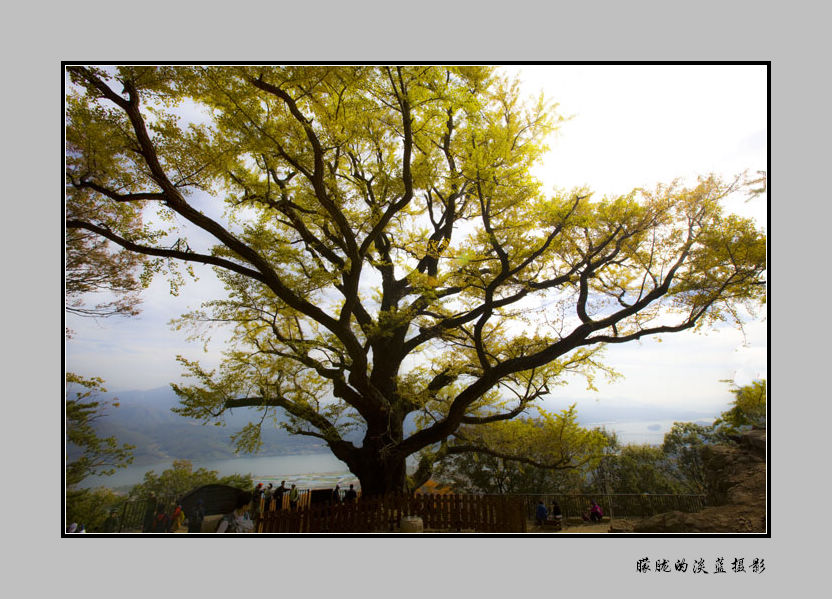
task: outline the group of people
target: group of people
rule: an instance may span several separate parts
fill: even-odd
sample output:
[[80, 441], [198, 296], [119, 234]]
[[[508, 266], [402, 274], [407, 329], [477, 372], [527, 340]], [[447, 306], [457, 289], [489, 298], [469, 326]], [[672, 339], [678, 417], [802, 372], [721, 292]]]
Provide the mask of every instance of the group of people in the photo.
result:
[[542, 499], [538, 503], [535, 514], [536, 524], [541, 527], [546, 520], [556, 520], [558, 521], [562, 519], [562, 511], [557, 501], [553, 500], [551, 510], [547, 509]]
[[176, 532], [183, 527], [187, 518], [189, 532], [192, 531], [199, 517], [199, 525], [201, 526], [201, 520], [204, 515], [203, 509], [200, 517], [198, 511], [194, 511], [186, 515], [182, 505], [177, 503], [172, 511], [168, 511], [164, 503], [157, 500], [155, 494], [151, 493], [143, 518], [142, 528], [142, 532], [147, 533], [163, 533]]
[[349, 484], [349, 489], [344, 494], [342, 498], [341, 493], [341, 489], [337, 483], [332, 493], [332, 504], [339, 504], [343, 503], [348, 504], [355, 503], [357, 497], [357, 493], [354, 488], [353, 484]]
[[[300, 499], [300, 491], [294, 483], [287, 489], [285, 481], [281, 481], [280, 486], [276, 487], [271, 483], [264, 487], [263, 483], [258, 483], [253, 491], [240, 493], [236, 501], [234, 509], [223, 517], [216, 532], [220, 533], [231, 532], [253, 532], [255, 518], [263, 498], [265, 506], [270, 506], [272, 500], [277, 501], [277, 509], [283, 509], [284, 496], [288, 495], [289, 509], [296, 510]], [[199, 498], [186, 514], [181, 504], [177, 504], [170, 514], [156, 499], [152, 494], [143, 518], [142, 532], [151, 533], [170, 533], [178, 531], [187, 523], [187, 529], [189, 533], [201, 532], [206, 513], [203, 500]], [[337, 484], [332, 493], [332, 503], [354, 503], [358, 497], [353, 484], [341, 497], [341, 488]], [[116, 532], [118, 520], [116, 514], [112, 513], [105, 524], [105, 532]], [[66, 529], [67, 533], [86, 533], [84, 524], [72, 523]]]
[[[218, 533], [239, 533], [254, 532], [254, 519], [262, 497], [265, 505], [269, 505], [272, 499], [278, 502], [278, 509], [282, 509], [284, 495], [287, 491], [284, 480], [276, 489], [270, 482], [265, 488], [262, 483], [258, 483], [253, 492], [244, 492], [238, 496], [234, 510], [223, 517], [216, 531]], [[340, 488], [337, 484], [333, 492], [333, 502], [342, 503], [350, 503], [356, 500], [357, 494], [352, 483], [341, 500]], [[296, 510], [300, 493], [294, 483], [288, 490], [290, 510]]]
[[[535, 513], [535, 519], [538, 526], [542, 526], [547, 520], [562, 520], [562, 511], [557, 501], [553, 500], [551, 510], [547, 509], [542, 498], [538, 503]], [[582, 513], [582, 520], [592, 522], [600, 522], [603, 517], [603, 511], [600, 505], [592, 499], [590, 501], [589, 511]]]
[[186, 516], [181, 505], [177, 504], [173, 511], [169, 513], [162, 507], [157, 507], [156, 512], [151, 525], [151, 530], [146, 532], [164, 533], [169, 532], [176, 532], [184, 526]]
[[289, 506], [294, 511], [297, 507], [300, 495], [299, 490], [294, 483], [288, 490], [284, 479], [279, 486], [275, 488], [271, 482], [265, 488], [262, 482], [257, 484], [252, 494], [253, 505], [255, 510], [259, 509], [261, 503], [261, 499], [264, 500], [263, 504], [267, 510], [273, 499], [276, 503], [276, 509], [283, 509], [284, 497], [288, 492]]
[[[293, 511], [297, 509], [300, 498], [300, 492], [296, 485], [292, 484], [287, 490], [285, 481], [281, 481], [281, 485], [275, 488], [271, 482], [266, 486], [261, 482], [256, 485], [252, 494], [252, 510], [255, 515], [261, 504], [261, 499], [263, 508], [268, 510], [272, 501], [276, 501], [276, 509], [283, 509], [284, 501], [284, 496], [288, 494], [288, 499], [289, 509]], [[332, 503], [338, 504], [345, 503], [354, 503], [357, 498], [357, 493], [353, 484], [350, 484], [348, 489], [342, 494], [341, 486], [336, 484], [331, 497]]]
[[[187, 514], [179, 503], [170, 515], [161, 507], [157, 507], [150, 520], [146, 516], [143, 532], [166, 533], [175, 532], [182, 528], [187, 519], [187, 529], [189, 533], [198, 533], [202, 531], [202, 526], [206, 516], [206, 512], [203, 499], [199, 498]], [[253, 492], [241, 492], [237, 497], [232, 511], [224, 515], [218, 526], [216, 532], [220, 533], [233, 532], [252, 532], [254, 528], [254, 523], [250, 508], [252, 504]]]
[[[203, 499], [199, 498], [186, 515], [180, 503], [169, 516], [162, 508], [157, 508], [156, 513], [149, 527], [145, 532], [152, 532], [161, 533], [178, 531], [184, 524], [187, 518], [187, 529], [189, 533], [197, 533], [202, 532], [202, 526], [206, 516], [206, 512]], [[252, 532], [254, 528], [254, 523], [250, 508], [253, 496], [253, 492], [241, 492], [236, 499], [234, 509], [223, 517], [218, 526], [216, 532], [220, 533], [231, 532]]]

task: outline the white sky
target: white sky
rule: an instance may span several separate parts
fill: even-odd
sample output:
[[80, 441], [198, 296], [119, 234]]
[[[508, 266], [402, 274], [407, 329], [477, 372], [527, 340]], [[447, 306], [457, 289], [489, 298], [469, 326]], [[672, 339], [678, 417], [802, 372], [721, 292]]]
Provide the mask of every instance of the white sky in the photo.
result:
[[[728, 177], [744, 171], [766, 170], [767, 111], [765, 66], [558, 66], [504, 67], [520, 74], [529, 93], [541, 91], [558, 103], [561, 114], [572, 117], [550, 141], [551, 151], [539, 175], [548, 187], [569, 188], [586, 185], [600, 195], [625, 193], [638, 186], [651, 186], [680, 177], [693, 182], [696, 176], [714, 172]], [[687, 333], [665, 336], [662, 343], [649, 340], [609, 348], [606, 361], [625, 377], [611, 386], [597, 380], [598, 392], [588, 392], [581, 381], [557, 389], [550, 407], [562, 407], [568, 399], [614, 403], [626, 401], [677, 406], [719, 413], [732, 398], [723, 379], [733, 379], [740, 385], [765, 375], [767, 360], [766, 322], [760, 317], [747, 325], [744, 336], [731, 328], [703, 335]], [[199, 269], [200, 283], [188, 283], [179, 297], [170, 297], [166, 283], [160, 278], [144, 293], [143, 314], [132, 319], [84, 319], [68, 315], [66, 325], [76, 333], [67, 343], [66, 368], [81, 375], [104, 377], [110, 390], [148, 389], [179, 380], [180, 370], [174, 358], [178, 353], [214, 366], [222, 344], [211, 343], [205, 355], [201, 344], [185, 342], [185, 332], [172, 332], [166, 323], [221, 290], [209, 268]], [[736, 198], [728, 206], [730, 210], [755, 219], [767, 228], [765, 199]]]

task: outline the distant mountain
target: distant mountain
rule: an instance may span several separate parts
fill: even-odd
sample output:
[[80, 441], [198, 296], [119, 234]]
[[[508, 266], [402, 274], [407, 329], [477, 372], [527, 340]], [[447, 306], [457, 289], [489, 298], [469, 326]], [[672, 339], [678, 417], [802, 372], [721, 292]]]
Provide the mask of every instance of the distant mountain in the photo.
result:
[[[254, 409], [236, 409], [225, 418], [226, 426], [205, 425], [198, 421], [184, 417], [171, 411], [178, 403], [178, 398], [168, 386], [144, 391], [127, 391], [114, 394], [118, 399], [118, 407], [108, 406], [103, 416], [93, 423], [98, 435], [104, 437], [115, 436], [119, 443], [128, 443], [136, 446], [134, 452], [134, 465], [150, 464], [175, 459], [187, 459], [195, 461], [234, 458], [235, 454], [230, 436], [256, 417]], [[268, 456], [309, 454], [327, 451], [323, 443], [315, 438], [292, 435], [283, 430], [264, 426], [263, 446], [258, 455]], [[70, 449], [70, 458], [75, 457]]]
[[[174, 413], [170, 410], [178, 404], [178, 398], [168, 386], [144, 391], [125, 391], [114, 394], [118, 399], [118, 407], [108, 406], [103, 416], [93, 424], [101, 437], [115, 436], [119, 442], [134, 445], [134, 464], [143, 465], [178, 459], [197, 461], [228, 459], [236, 456], [230, 436], [258, 417], [256, 410], [244, 408], [231, 411], [225, 418], [226, 426], [207, 425]], [[713, 419], [713, 415], [703, 412], [627, 402], [615, 402], [621, 405], [585, 401], [578, 403], [578, 422], [584, 426], [592, 426], [600, 423], [648, 421], [699, 421]], [[325, 452], [329, 450], [323, 442], [311, 437], [291, 435], [282, 429], [264, 424], [263, 446], [258, 456], [299, 455]], [[346, 438], [360, 445], [363, 432], [353, 431]], [[562, 409], [571, 402], [558, 401], [557, 405], [547, 401], [547, 408], [553, 410]], [[410, 434], [415, 428], [410, 417], [405, 424], [406, 434]], [[74, 452], [70, 449], [71, 459]]]

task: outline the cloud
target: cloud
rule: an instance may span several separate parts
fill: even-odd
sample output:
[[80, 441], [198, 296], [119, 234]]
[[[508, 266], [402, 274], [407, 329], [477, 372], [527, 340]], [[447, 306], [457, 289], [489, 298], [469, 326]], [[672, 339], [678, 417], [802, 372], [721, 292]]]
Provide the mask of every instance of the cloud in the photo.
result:
[[564, 123], [560, 131], [551, 141], [551, 151], [539, 173], [546, 185], [567, 188], [588, 185], [600, 194], [622, 194], [635, 187], [648, 186], [682, 177], [690, 179], [712, 172], [729, 176], [747, 169], [764, 169], [766, 164], [765, 130], [767, 119], [767, 83], [765, 66], [651, 65], [554, 65], [548, 66], [505, 68], [509, 72], [520, 73], [530, 94], [540, 90], [559, 104], [559, 110], [573, 119]]

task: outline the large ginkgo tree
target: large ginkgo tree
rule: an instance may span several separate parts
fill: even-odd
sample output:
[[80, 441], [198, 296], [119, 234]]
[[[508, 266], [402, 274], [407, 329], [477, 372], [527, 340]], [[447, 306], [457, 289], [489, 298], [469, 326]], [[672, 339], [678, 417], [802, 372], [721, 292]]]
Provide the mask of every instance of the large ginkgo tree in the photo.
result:
[[765, 301], [766, 237], [753, 221], [722, 212], [721, 201], [743, 184], [709, 176], [688, 187], [673, 183], [598, 199], [588, 188], [548, 193], [531, 173], [546, 152], [545, 142], [561, 118], [544, 98], [525, 100], [517, 83], [481, 66], [299, 66], [97, 67], [69, 66], [66, 103], [66, 226], [69, 233], [107, 242], [113, 251], [141, 254], [146, 276], [162, 270], [178, 285], [176, 266], [212, 265], [227, 292], [182, 318], [181, 324], [223, 323], [234, 330], [221, 367], [209, 373], [193, 360], [181, 359], [194, 384], [176, 386], [182, 414], [210, 422], [237, 407], [254, 407], [261, 413], [235, 438], [242, 449], [256, 448], [263, 423], [276, 414], [292, 432], [321, 438], [359, 479], [364, 494], [400, 490], [406, 486], [406, 458], [420, 455], [423, 478], [434, 460], [465, 450], [505, 454], [512, 449], [488, 443], [507, 435], [488, 432], [523, 414], [571, 372], [590, 376], [607, 368], [599, 358], [604, 346], [729, 321], [739, 324], [748, 310]]

